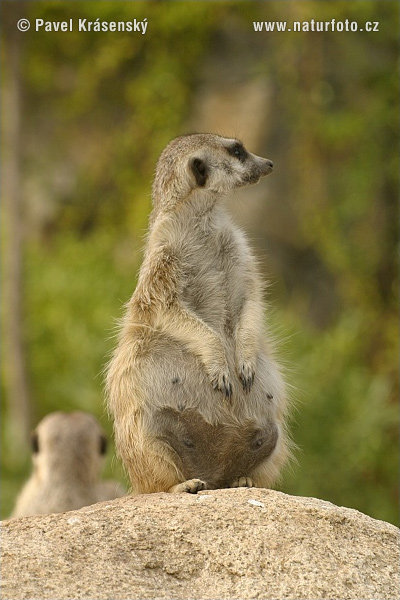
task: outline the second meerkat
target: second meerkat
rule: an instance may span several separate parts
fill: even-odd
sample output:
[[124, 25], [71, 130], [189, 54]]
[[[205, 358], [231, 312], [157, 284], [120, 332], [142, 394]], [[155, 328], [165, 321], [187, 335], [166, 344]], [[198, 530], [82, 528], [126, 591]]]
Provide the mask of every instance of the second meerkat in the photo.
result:
[[31, 475], [18, 496], [12, 517], [17, 517], [71, 511], [99, 502], [114, 499], [123, 495], [125, 490], [114, 480], [101, 480], [100, 473], [107, 447], [107, 440], [101, 427], [94, 415], [81, 411], [68, 412], [57, 411], [49, 414], [39, 423], [31, 437], [33, 469]]
[[243, 233], [232, 223], [223, 200], [228, 192], [242, 186], [256, 183], [274, 169], [272, 162], [248, 152], [238, 140], [211, 134], [196, 134], [175, 138], [162, 153], [157, 164], [152, 191], [153, 206], [145, 251], [136, 289], [127, 306], [120, 333], [118, 345], [108, 367], [106, 385], [108, 408], [114, 420], [116, 446], [130, 478], [133, 492], [181, 491], [196, 492], [201, 489], [244, 486], [268, 487], [276, 480], [288, 454], [288, 438], [285, 426], [287, 407], [285, 387], [264, 322], [263, 285], [254, 256]]

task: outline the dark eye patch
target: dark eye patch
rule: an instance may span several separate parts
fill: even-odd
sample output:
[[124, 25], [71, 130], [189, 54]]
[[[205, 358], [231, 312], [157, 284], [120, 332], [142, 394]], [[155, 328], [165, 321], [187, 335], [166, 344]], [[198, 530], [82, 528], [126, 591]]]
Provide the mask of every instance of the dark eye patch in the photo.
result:
[[241, 162], [245, 161], [248, 155], [247, 152], [244, 147], [241, 143], [237, 142], [232, 146], [227, 148], [228, 153], [232, 156], [236, 158]]

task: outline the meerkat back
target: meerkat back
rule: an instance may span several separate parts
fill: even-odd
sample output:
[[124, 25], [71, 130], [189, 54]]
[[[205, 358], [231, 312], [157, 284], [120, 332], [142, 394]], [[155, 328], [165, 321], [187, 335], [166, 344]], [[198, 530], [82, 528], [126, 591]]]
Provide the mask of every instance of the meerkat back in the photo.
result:
[[175, 491], [195, 492], [199, 489], [248, 485], [267, 487], [273, 484], [288, 456], [289, 443], [286, 428], [287, 402], [284, 382], [265, 326], [262, 283], [255, 259], [243, 233], [232, 223], [225, 206], [227, 193], [239, 187], [257, 182], [272, 171], [272, 162], [249, 153], [239, 141], [211, 134], [197, 134], [174, 139], [165, 149], [158, 162], [153, 187], [153, 209], [144, 257], [136, 289], [127, 307], [120, 333], [119, 342], [108, 368], [106, 384], [108, 407], [114, 421], [116, 445], [130, 478], [134, 492]]

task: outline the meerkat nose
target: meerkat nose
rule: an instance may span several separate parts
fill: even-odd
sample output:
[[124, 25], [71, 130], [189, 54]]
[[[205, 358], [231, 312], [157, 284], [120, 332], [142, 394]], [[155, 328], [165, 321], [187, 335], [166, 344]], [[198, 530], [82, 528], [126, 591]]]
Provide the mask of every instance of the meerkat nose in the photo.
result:
[[268, 159], [264, 159], [261, 168], [261, 176], [270, 174], [273, 170], [273, 163], [272, 161]]

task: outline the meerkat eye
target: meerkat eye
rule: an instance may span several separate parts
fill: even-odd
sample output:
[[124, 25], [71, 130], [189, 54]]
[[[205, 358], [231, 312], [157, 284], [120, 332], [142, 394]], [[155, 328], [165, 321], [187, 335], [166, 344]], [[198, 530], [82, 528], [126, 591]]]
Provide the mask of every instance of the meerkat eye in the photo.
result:
[[241, 162], [245, 161], [247, 157], [247, 152], [241, 143], [236, 143], [231, 147], [227, 149], [230, 155], [235, 157], [236, 158]]

